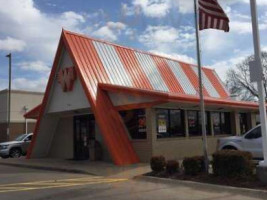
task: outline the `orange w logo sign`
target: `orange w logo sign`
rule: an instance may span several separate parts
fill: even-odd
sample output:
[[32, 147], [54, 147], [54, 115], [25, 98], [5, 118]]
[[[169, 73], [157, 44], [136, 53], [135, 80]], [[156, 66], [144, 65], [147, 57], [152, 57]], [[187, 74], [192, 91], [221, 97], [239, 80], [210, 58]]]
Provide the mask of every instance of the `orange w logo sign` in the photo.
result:
[[58, 81], [61, 85], [63, 92], [65, 92], [72, 91], [74, 83], [74, 82], [76, 79], [76, 72], [74, 66], [66, 68], [64, 68], [59, 70], [57, 77]]

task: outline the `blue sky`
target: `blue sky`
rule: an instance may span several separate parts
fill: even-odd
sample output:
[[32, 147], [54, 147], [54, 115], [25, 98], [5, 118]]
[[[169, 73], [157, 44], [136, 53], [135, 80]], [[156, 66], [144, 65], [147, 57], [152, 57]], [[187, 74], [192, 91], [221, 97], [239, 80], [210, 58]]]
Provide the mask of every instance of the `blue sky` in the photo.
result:
[[[77, 0], [73, 1], [67, 0], [0, 0], [0, 5], [6, 5], [0, 7], [0, 89], [7, 88], [8, 66], [8, 60], [4, 57], [8, 52], [13, 52], [13, 88], [26, 90], [43, 91], [45, 87], [55, 53], [62, 27], [69, 30], [78, 32], [120, 44], [176, 58], [183, 61], [195, 63], [196, 57], [193, 12], [193, 0], [96, 0]], [[225, 72], [229, 67], [233, 67], [245, 57], [253, 53], [249, 0], [218, 0], [230, 18], [230, 33], [225, 33], [221, 31], [211, 30], [201, 31], [201, 41], [203, 65], [215, 69], [221, 78], [225, 79]], [[267, 51], [267, 0], [257, 0], [259, 11], [259, 23], [262, 49]]]

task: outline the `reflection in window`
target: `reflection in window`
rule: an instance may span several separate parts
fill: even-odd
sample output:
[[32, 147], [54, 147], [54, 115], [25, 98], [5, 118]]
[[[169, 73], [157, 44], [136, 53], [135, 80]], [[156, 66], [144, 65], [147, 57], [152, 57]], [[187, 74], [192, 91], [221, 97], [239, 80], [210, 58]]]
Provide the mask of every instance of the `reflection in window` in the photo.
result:
[[[201, 136], [202, 134], [202, 126], [201, 117], [201, 113], [202, 112], [198, 111], [191, 110], [187, 112], [188, 121], [189, 135], [192, 136]], [[211, 134], [210, 127], [210, 116], [209, 112], [205, 112], [206, 121], [206, 132], [207, 134]]]
[[156, 109], [157, 129], [157, 138], [176, 137], [185, 136], [184, 119], [184, 112], [183, 110], [175, 109]]
[[240, 127], [240, 133], [243, 134], [247, 132], [248, 130], [247, 115], [247, 113], [239, 113]]
[[125, 124], [132, 139], [146, 139], [147, 136], [146, 131], [146, 123], [145, 110], [143, 109], [135, 109], [133, 110], [121, 111], [119, 112]]
[[214, 135], [225, 134], [231, 134], [230, 123], [230, 113], [224, 112], [212, 112], [211, 114], [212, 122], [214, 133]]

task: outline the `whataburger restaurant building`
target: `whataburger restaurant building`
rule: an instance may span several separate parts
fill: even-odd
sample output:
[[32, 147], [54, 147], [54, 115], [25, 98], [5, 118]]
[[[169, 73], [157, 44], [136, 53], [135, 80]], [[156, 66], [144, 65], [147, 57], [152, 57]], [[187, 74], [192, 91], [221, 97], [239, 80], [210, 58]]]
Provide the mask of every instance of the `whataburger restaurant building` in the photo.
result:
[[[186, 156], [202, 155], [201, 119], [200, 121], [197, 67], [190, 64], [95, 39], [75, 33], [63, 30], [61, 36], [51, 72], [42, 103], [24, 116], [28, 118], [37, 118], [37, 123], [33, 138], [27, 157], [32, 158], [52, 157], [66, 159], [82, 159], [112, 161], [118, 165], [130, 164], [140, 162], [148, 162], [152, 155], [163, 155], [168, 159], [180, 159]], [[203, 81], [206, 109], [208, 146], [209, 154], [215, 151], [218, 138], [230, 135], [239, 135], [256, 125], [256, 116], [259, 104], [232, 100], [222, 82], [214, 70], [203, 67]]]

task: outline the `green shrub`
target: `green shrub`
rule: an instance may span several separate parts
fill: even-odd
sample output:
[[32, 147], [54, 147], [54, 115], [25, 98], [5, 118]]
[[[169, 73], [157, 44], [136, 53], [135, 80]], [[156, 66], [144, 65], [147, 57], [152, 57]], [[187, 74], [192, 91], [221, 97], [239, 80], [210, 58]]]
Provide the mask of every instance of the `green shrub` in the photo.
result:
[[213, 154], [213, 158], [212, 165], [214, 175], [218, 176], [227, 177], [239, 176], [240, 177], [248, 175], [251, 175], [253, 172], [253, 168], [252, 157], [251, 153], [242, 151], [234, 150], [223, 150], [216, 152]]
[[150, 161], [150, 164], [152, 171], [157, 172], [159, 172], [163, 171], [166, 165], [166, 162], [165, 157], [161, 156], [153, 156]]
[[194, 156], [192, 157], [188, 157], [184, 158], [183, 162], [183, 166], [185, 174], [188, 175], [193, 175], [191, 176], [197, 175], [205, 171], [204, 157], [202, 156]]
[[166, 172], [170, 174], [173, 174], [179, 171], [179, 163], [175, 160], [168, 160], [166, 164]]

